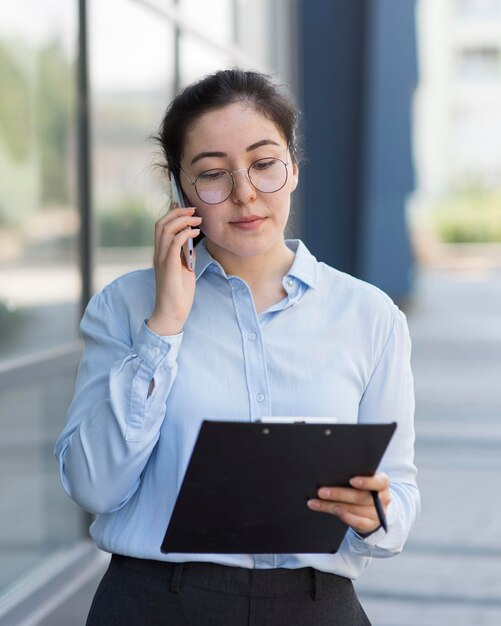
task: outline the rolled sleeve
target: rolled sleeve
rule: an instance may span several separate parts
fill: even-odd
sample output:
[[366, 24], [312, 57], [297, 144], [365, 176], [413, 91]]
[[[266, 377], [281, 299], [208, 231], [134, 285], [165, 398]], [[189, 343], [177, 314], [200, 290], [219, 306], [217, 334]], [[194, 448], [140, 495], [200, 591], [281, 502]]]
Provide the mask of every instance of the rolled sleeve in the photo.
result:
[[160, 336], [153, 332], [147, 325], [147, 320], [144, 321], [134, 341], [131, 352], [135, 354], [151, 365], [155, 370], [160, 364], [164, 364], [169, 367], [173, 367], [176, 363], [178, 354], [182, 341], [183, 333], [170, 336]]
[[[82, 320], [81, 327], [85, 348], [77, 377], [75, 395], [68, 411], [65, 426], [56, 444], [55, 453], [59, 463], [62, 483], [69, 496], [91, 513], [107, 513], [122, 507], [134, 494], [140, 482], [141, 474], [158, 439], [161, 426], [165, 417], [166, 401], [177, 373], [176, 361], [182, 340], [182, 334], [166, 337], [158, 336], [143, 323], [135, 335], [128, 327], [124, 306], [105, 290], [93, 297]], [[155, 391], [150, 393], [152, 383]]]
[[414, 400], [413, 381], [410, 363], [411, 344], [405, 316], [392, 304], [393, 323], [388, 338], [365, 391], [359, 409], [359, 423], [396, 422], [397, 428], [378, 470], [386, 473], [391, 481], [391, 501], [387, 511], [388, 533], [381, 529], [364, 538], [351, 530], [348, 536], [350, 550], [358, 555], [377, 557], [389, 557], [401, 552], [411, 528], [415, 522], [420, 510], [420, 498], [416, 480], [417, 471], [414, 462]]
[[[131, 366], [132, 364], [129, 405], [124, 407], [127, 417], [124, 435], [126, 440], [130, 442], [138, 442], [148, 434], [143, 431], [150, 426], [155, 426], [155, 416], [162, 415], [162, 409], [165, 405], [166, 394], [162, 394], [160, 390], [170, 389], [169, 381], [174, 379], [177, 369], [177, 357], [182, 340], [182, 333], [174, 336], [159, 336], [149, 329], [145, 320], [133, 344], [129, 358]], [[121, 372], [128, 367], [127, 358], [124, 364], [119, 364], [110, 372], [110, 394], [119, 404], [123, 383]], [[136, 359], [140, 360], [138, 364], [134, 363]], [[126, 371], [122, 376], [126, 377]]]

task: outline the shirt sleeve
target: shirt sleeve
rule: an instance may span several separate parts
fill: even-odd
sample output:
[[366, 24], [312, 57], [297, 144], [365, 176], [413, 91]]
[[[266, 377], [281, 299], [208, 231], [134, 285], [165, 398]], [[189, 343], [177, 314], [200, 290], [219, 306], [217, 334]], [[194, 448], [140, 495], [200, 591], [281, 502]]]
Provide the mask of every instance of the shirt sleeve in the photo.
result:
[[387, 511], [388, 533], [381, 528], [364, 539], [350, 528], [347, 536], [351, 552], [362, 556], [381, 557], [390, 557], [402, 551], [409, 532], [416, 520], [420, 510], [420, 498], [416, 480], [417, 471], [414, 462], [414, 409], [415, 405], [413, 380], [410, 362], [411, 344], [405, 316], [393, 304], [394, 322], [388, 339], [362, 398], [359, 409], [359, 423], [396, 422], [397, 427], [378, 470], [386, 473], [391, 481], [391, 501]]
[[161, 425], [165, 416], [166, 401], [177, 372], [177, 357], [183, 334], [165, 337], [158, 336], [144, 324], [133, 339], [124, 321], [121, 307], [107, 302], [105, 293], [98, 293], [91, 299], [81, 323], [81, 331], [85, 346], [78, 372], [74, 397], [68, 411], [65, 426], [56, 444], [55, 453], [59, 463], [63, 486], [68, 495], [90, 513], [109, 513], [122, 507], [131, 497], [139, 486], [141, 474], [158, 439]]

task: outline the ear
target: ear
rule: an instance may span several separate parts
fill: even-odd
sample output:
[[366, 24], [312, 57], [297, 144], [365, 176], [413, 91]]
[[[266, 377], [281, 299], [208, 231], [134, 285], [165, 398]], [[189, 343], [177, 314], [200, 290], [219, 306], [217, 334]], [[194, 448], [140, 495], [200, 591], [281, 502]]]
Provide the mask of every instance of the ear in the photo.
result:
[[292, 167], [292, 180], [291, 193], [294, 192], [297, 187], [299, 178], [299, 169], [297, 163], [293, 162]]

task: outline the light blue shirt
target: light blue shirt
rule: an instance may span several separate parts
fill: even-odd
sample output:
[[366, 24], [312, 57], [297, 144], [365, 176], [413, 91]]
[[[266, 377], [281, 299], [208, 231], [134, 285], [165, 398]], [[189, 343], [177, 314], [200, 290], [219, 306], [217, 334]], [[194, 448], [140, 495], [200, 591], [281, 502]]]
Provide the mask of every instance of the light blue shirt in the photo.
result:
[[[371, 557], [388, 557], [400, 552], [420, 509], [413, 455], [414, 432], [413, 423], [414, 400], [410, 358], [410, 342], [405, 317], [385, 294], [376, 288], [317, 261], [300, 241], [287, 241], [296, 258], [283, 281], [286, 298], [258, 315], [248, 285], [237, 276], [227, 276], [221, 266], [210, 256], [203, 242], [197, 248], [195, 302], [181, 335], [159, 337], [145, 325], [156, 300], [154, 269], [135, 271], [116, 280], [91, 299], [80, 327], [86, 347], [78, 372], [75, 394], [56, 448], [64, 489], [74, 501], [96, 516], [90, 532], [99, 547], [106, 551], [142, 558], [175, 561], [208, 561], [247, 568], [310, 567], [356, 579]], [[161, 554], [160, 547], [202, 420], [254, 421], [266, 416], [331, 416], [350, 423], [397, 422], [398, 426], [380, 467], [392, 480], [392, 500], [388, 510], [388, 534], [381, 529], [364, 539], [350, 529], [337, 554], [283, 554], [261, 555], [205, 554]]]

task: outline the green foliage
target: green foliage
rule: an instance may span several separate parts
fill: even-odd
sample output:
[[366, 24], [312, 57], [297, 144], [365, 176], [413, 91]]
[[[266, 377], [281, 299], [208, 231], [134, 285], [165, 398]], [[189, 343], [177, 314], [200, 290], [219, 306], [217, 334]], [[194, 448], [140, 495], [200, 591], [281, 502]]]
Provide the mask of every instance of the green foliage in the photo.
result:
[[75, 82], [74, 69], [65, 57], [59, 42], [54, 42], [39, 51], [38, 56], [37, 128], [40, 153], [41, 191], [42, 203], [68, 204], [70, 197], [70, 170], [74, 165], [69, 157], [70, 137], [75, 122], [73, 114]]
[[103, 247], [130, 247], [149, 246], [153, 244], [153, 238], [154, 224], [152, 219], [145, 210], [142, 201], [130, 197], [124, 199], [120, 205], [97, 211], [98, 237], [99, 245]]
[[0, 140], [12, 160], [19, 161], [27, 159], [30, 151], [30, 141], [32, 133], [29, 84], [22, 72], [8, 53], [5, 47], [0, 44]]
[[25, 49], [25, 56], [33, 56], [36, 63], [35, 81], [30, 80], [31, 74], [9, 50], [7, 45], [0, 43], [0, 147], [14, 163], [29, 160], [35, 146], [39, 164], [38, 170], [40, 174], [41, 200], [43, 204], [67, 204], [70, 198], [70, 170], [74, 166], [69, 154], [71, 142], [71, 136], [75, 131], [74, 106], [76, 82], [74, 66], [67, 58], [61, 45], [57, 40], [37, 50]]
[[433, 224], [439, 236], [444, 242], [451, 243], [501, 242], [501, 190], [489, 191], [477, 188], [473, 188], [452, 194], [439, 203], [433, 210]]

